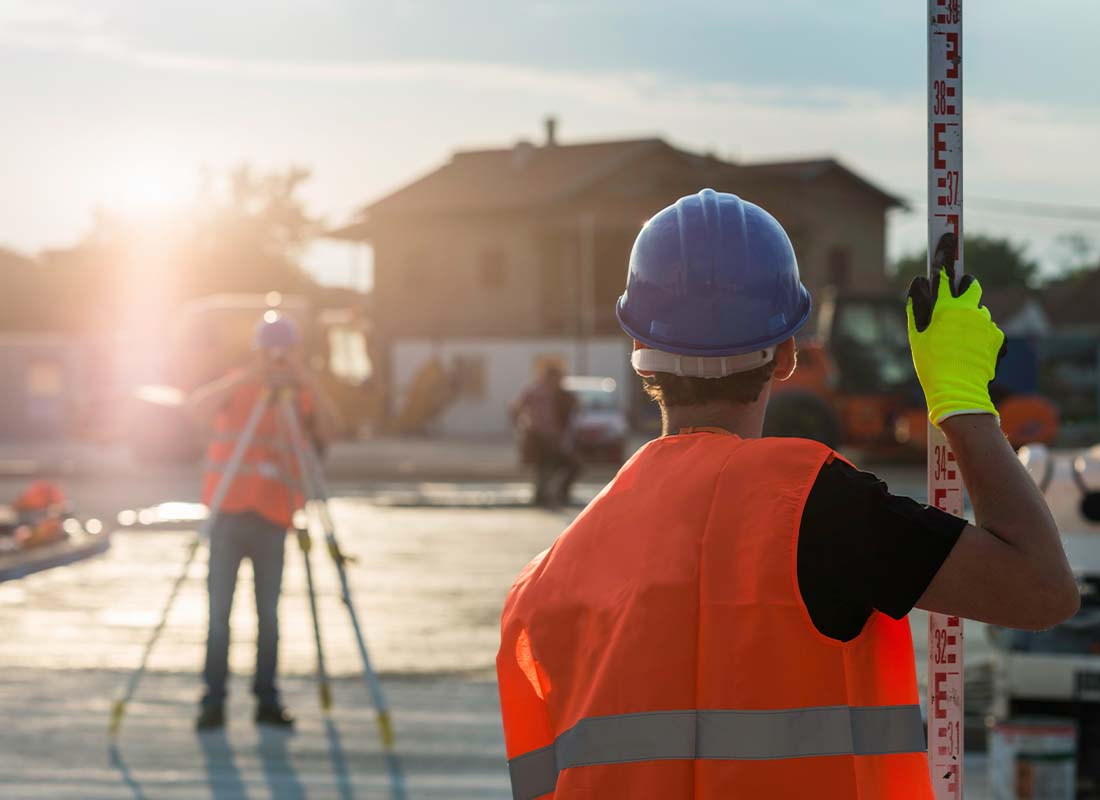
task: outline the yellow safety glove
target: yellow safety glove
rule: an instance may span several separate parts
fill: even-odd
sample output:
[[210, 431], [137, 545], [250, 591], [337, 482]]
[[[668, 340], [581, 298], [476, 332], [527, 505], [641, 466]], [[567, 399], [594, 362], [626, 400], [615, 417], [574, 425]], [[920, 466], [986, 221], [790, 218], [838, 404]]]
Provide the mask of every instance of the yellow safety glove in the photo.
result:
[[910, 347], [918, 378], [925, 395], [931, 422], [938, 427], [943, 420], [954, 415], [980, 413], [998, 415], [989, 393], [988, 385], [994, 379], [997, 363], [1004, 352], [1005, 336], [992, 320], [988, 309], [980, 305], [982, 291], [979, 282], [970, 275], [963, 275], [956, 290], [949, 270], [941, 267], [931, 284], [925, 277], [914, 278], [909, 288], [906, 307]]

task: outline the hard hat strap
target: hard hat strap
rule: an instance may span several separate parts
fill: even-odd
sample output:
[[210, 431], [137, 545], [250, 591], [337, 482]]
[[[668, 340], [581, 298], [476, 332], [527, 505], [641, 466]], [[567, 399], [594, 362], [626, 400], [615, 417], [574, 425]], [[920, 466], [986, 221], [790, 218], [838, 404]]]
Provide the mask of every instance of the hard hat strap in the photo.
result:
[[688, 356], [647, 348], [635, 349], [631, 357], [632, 367], [640, 374], [659, 372], [669, 373], [680, 376], [715, 379], [756, 369], [772, 361], [775, 353], [775, 345], [745, 354], [722, 356]]

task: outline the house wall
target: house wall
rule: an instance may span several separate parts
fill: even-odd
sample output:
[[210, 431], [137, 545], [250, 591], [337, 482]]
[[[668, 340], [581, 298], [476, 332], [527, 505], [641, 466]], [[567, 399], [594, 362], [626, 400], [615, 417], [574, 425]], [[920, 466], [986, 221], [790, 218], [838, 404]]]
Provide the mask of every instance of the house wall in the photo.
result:
[[886, 207], [883, 201], [841, 173], [832, 172], [810, 182], [792, 181], [754, 181], [740, 190], [728, 188], [763, 206], [778, 219], [790, 236], [798, 259], [802, 281], [814, 295], [829, 286], [867, 291], [884, 288], [886, 284]]
[[418, 220], [415, 225], [397, 221], [377, 224], [373, 241], [375, 264], [375, 322], [378, 333], [387, 338], [411, 335], [528, 335], [539, 331], [539, 297], [537, 287], [539, 252], [533, 226], [523, 216], [503, 215], [466, 217], [455, 216]]
[[583, 348], [572, 338], [555, 337], [519, 339], [451, 338], [441, 342], [420, 338], [401, 338], [393, 343], [393, 380], [391, 384], [391, 401], [393, 409], [401, 409], [408, 400], [409, 391], [417, 374], [434, 358], [438, 358], [449, 372], [460, 368], [465, 374], [453, 401], [432, 425], [433, 433], [450, 436], [508, 435], [512, 427], [509, 412], [512, 402], [536, 376], [538, 367], [544, 360], [553, 359], [564, 365], [567, 373], [584, 373], [614, 378], [619, 386], [618, 397], [625, 411], [631, 401], [630, 382], [636, 379], [629, 362], [630, 342], [624, 336], [593, 338]]
[[602, 180], [567, 204], [535, 211], [472, 215], [450, 215], [416, 220], [415, 226], [397, 220], [372, 222], [375, 265], [376, 325], [380, 337], [475, 335], [516, 336], [616, 332], [614, 306], [624, 284], [632, 243], [645, 220], [680, 196], [704, 185], [736, 193], [765, 207], [779, 219], [793, 240], [804, 284], [815, 294], [831, 285], [869, 291], [886, 287], [885, 202], [850, 177], [834, 170], [810, 182], [766, 178], [666, 150]]
[[[382, 380], [390, 385], [391, 414], [400, 409], [402, 387], [417, 370], [426, 348], [447, 351], [456, 341], [466, 346], [477, 337], [498, 342], [502, 351], [479, 345], [479, 352], [493, 353], [492, 364], [504, 359], [511, 367], [493, 367], [492, 401], [465, 402], [461, 410], [446, 413], [441, 424], [447, 433], [503, 431], [503, 395], [513, 391], [537, 353], [531, 337], [556, 337], [564, 342], [580, 335], [621, 338], [613, 311], [624, 284], [632, 244], [644, 221], [679, 197], [709, 185], [759, 203], [779, 219], [793, 239], [804, 282], [815, 295], [839, 281], [854, 289], [870, 290], [885, 287], [885, 199], [839, 171], [830, 171], [810, 181], [767, 175], [667, 149], [600, 177], [568, 201], [549, 206], [508, 212], [421, 215], [414, 219], [375, 217], [369, 220], [375, 263], [373, 357]], [[580, 359], [569, 368], [594, 374], [611, 374], [594, 355], [587, 369]]]
[[1008, 336], [1042, 336], [1051, 332], [1052, 328], [1050, 322], [1041, 305], [1037, 300], [1032, 299], [1010, 316], [1004, 319], [998, 318], [997, 323], [1004, 333]]
[[82, 368], [84, 350], [76, 340], [61, 335], [28, 333], [0, 335], [0, 374], [5, 390], [0, 397], [0, 440], [56, 440], [72, 434], [77, 426], [81, 409], [82, 388], [85, 376]]

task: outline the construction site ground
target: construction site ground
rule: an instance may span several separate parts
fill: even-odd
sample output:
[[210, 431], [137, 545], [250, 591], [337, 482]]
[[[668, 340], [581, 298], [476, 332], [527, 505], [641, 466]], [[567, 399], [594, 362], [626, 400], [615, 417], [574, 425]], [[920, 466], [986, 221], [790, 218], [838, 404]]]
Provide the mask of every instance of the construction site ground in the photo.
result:
[[[193, 530], [188, 525], [120, 528], [112, 524], [112, 548], [103, 557], [0, 584], [0, 716], [0, 794], [7, 800], [340, 798], [393, 797], [353, 637], [337, 593], [334, 569], [322, 549], [314, 551], [326, 652], [335, 678], [332, 715], [321, 714], [313, 674], [315, 660], [301, 554], [290, 539], [282, 605], [281, 673], [285, 698], [300, 721], [294, 734], [256, 729], [248, 688], [255, 636], [249, 569], [243, 568], [234, 611], [230, 719], [225, 733], [196, 735], [193, 728], [205, 629], [205, 549], [194, 565], [114, 747], [107, 738], [108, 713], [157, 618]], [[375, 478], [352, 478], [346, 465], [333, 472], [334, 513], [346, 550], [359, 559], [349, 570], [371, 650], [393, 708], [400, 761], [410, 800], [450, 800], [510, 798], [493, 672], [500, 607], [511, 580], [527, 559], [548, 545], [581, 507], [550, 511], [528, 508], [529, 489], [512, 462], [511, 479], [402, 480], [400, 472], [364, 471]], [[135, 469], [120, 459], [111, 470], [71, 469], [64, 483], [78, 511], [112, 522], [120, 510], [197, 499], [195, 468]], [[896, 490], [923, 495], [924, 468], [916, 465], [880, 469]], [[984, 756], [968, 757], [966, 787], [971, 799], [987, 798]], [[11, 496], [26, 478], [10, 465], [0, 483], [0, 496]], [[925, 619], [912, 616], [921, 673], [925, 658]], [[969, 626], [967, 656], [980, 657], [985, 643], [978, 626]], [[582, 501], [597, 493], [603, 474], [595, 474], [575, 492]], [[460, 448], [448, 460], [461, 465]]]

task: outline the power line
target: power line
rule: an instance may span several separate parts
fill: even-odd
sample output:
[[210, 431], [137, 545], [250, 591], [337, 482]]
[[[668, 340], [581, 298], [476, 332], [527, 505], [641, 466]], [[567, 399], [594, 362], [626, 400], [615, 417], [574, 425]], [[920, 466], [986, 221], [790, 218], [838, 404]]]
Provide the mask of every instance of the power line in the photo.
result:
[[[965, 205], [983, 213], [990, 213], [1014, 216], [1021, 216], [1100, 224], [1100, 207], [1049, 203], [1036, 201], [1024, 201], [984, 196], [964, 195]], [[923, 208], [927, 205], [925, 200], [914, 194], [909, 194], [906, 198], [910, 204]]]

